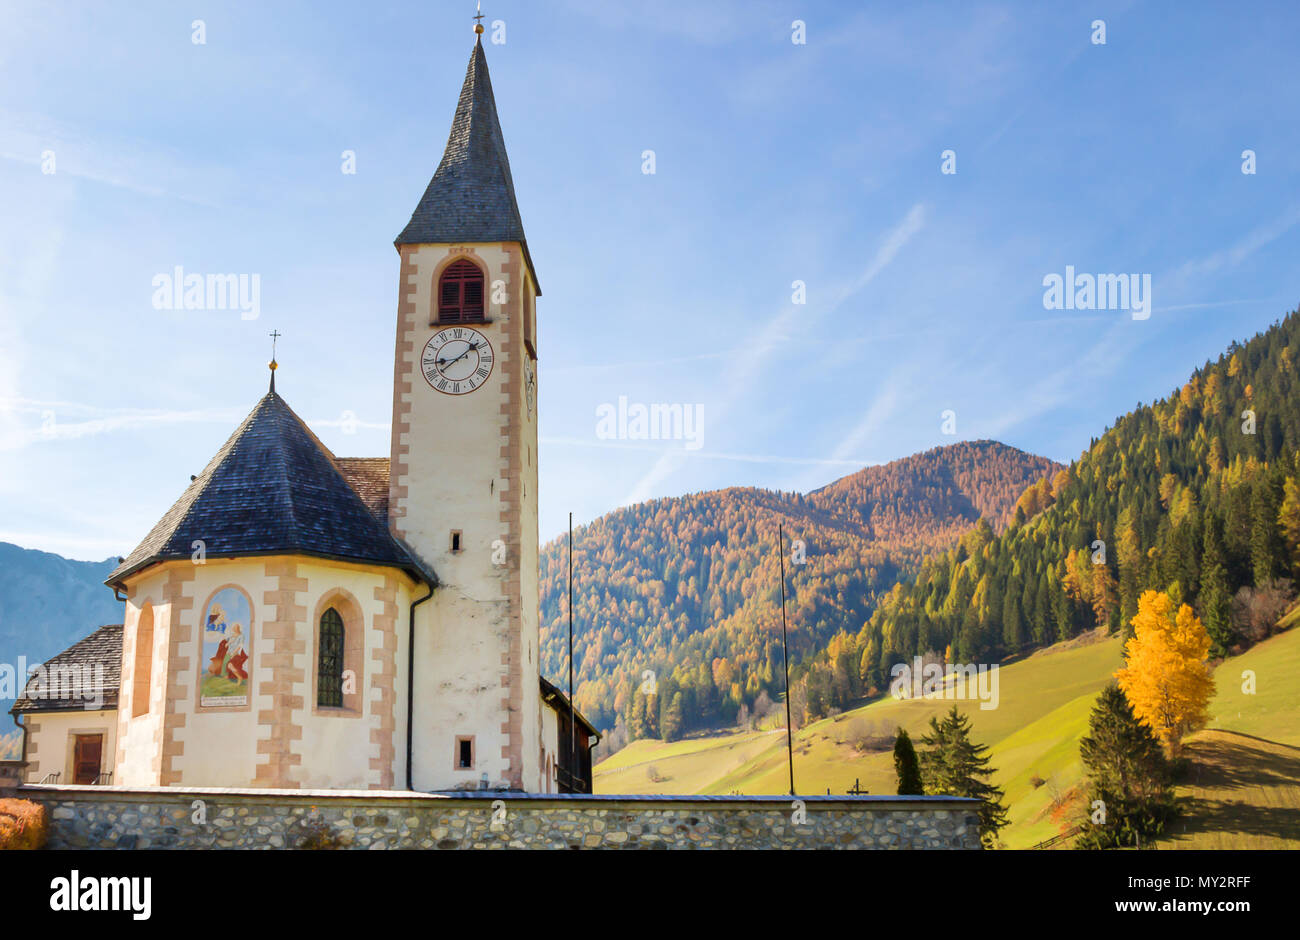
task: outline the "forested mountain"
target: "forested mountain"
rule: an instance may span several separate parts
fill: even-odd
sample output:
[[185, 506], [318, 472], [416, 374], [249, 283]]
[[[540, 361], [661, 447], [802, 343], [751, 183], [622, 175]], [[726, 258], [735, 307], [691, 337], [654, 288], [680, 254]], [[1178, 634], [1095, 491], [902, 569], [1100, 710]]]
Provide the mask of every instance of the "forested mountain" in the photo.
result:
[[[780, 586], [776, 548], [778, 522], [785, 526], [789, 632], [792, 663], [822, 648], [837, 631], [858, 631], [872, 613], [877, 597], [901, 577], [915, 575], [924, 555], [949, 547], [983, 515], [999, 530], [1012, 518], [1016, 498], [1031, 483], [1060, 469], [1058, 465], [993, 441], [958, 443], [856, 473], [806, 495], [736, 488], [652, 501], [612, 512], [574, 532], [575, 662], [578, 706], [601, 728], [612, 728], [620, 718], [632, 736], [668, 734], [733, 720], [740, 706], [781, 689]], [[544, 547], [541, 558], [542, 671], [564, 686], [567, 672], [567, 544], [562, 538]], [[644, 670], [653, 670], [654, 680], [646, 684]]]
[[872, 688], [884, 689], [892, 664], [930, 653], [957, 663], [987, 663], [1100, 626], [1126, 631], [1142, 590], [1157, 589], [1193, 606], [1215, 642], [1212, 656], [1238, 650], [1265, 636], [1294, 596], [1293, 579], [1300, 574], [1300, 388], [1295, 357], [1300, 347], [1300, 314], [1293, 313], [1243, 345], [1234, 344], [1214, 362], [1208, 362], [1168, 397], [1122, 417], [1070, 466], [1024, 491], [1010, 527], [1001, 534], [981, 521], [952, 548], [924, 562], [914, 580], [897, 584], [880, 601], [865, 629], [840, 635], [800, 670], [792, 695], [812, 718]]
[[[55, 554], [22, 548], [16, 545], [0, 542], [0, 663], [8, 663], [16, 670], [20, 655], [31, 666], [38, 665], [105, 624], [122, 622], [125, 607], [102, 582], [117, 564], [115, 558], [97, 562], [74, 561]], [[0, 707], [8, 708], [14, 696], [0, 696]]]

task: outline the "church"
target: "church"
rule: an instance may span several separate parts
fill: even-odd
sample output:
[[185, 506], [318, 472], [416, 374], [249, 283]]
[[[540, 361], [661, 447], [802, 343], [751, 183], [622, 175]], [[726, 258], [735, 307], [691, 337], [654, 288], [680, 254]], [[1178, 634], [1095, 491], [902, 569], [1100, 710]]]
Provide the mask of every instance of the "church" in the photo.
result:
[[479, 28], [441, 162], [395, 244], [399, 260], [391, 444], [388, 457], [340, 457], [329, 451], [276, 389], [273, 357], [269, 390], [175, 503], [105, 582], [125, 604], [124, 622], [97, 631], [46, 665], [101, 664], [105, 687], [95, 710], [72, 698], [44, 694], [34, 678], [12, 709], [25, 734], [26, 781], [127, 786], [411, 790], [430, 792], [497, 789], [534, 793], [591, 792], [591, 753], [599, 735], [539, 670], [536, 272], [527, 247]]

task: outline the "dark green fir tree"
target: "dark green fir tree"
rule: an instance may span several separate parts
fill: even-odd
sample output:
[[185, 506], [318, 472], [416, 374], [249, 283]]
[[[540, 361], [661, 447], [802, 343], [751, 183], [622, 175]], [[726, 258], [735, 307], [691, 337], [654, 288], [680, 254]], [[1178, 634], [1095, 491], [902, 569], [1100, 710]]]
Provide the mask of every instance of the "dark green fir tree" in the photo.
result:
[[916, 752], [906, 729], [899, 728], [894, 747], [894, 762], [898, 783], [897, 794], [902, 795], [920, 795], [924, 793], [921, 772]]

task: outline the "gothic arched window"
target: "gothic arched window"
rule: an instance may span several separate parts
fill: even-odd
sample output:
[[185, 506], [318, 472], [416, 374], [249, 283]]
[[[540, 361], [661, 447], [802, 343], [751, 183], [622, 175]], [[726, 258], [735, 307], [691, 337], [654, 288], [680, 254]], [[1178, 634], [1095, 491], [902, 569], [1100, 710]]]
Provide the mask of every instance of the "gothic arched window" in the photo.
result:
[[319, 631], [317, 682], [318, 706], [343, 707], [344, 627], [342, 618], [335, 608], [330, 607], [321, 616]]
[[484, 320], [484, 276], [482, 270], [470, 260], [462, 259], [452, 263], [443, 271], [439, 281], [438, 300], [438, 323], [480, 322]]

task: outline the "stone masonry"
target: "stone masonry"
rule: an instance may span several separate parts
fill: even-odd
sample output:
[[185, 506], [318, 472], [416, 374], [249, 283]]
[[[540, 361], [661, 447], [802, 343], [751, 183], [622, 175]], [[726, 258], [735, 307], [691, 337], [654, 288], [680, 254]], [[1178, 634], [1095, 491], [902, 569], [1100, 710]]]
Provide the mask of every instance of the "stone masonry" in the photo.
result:
[[75, 787], [27, 785], [9, 793], [44, 804], [51, 814], [50, 848], [298, 849], [315, 838], [349, 849], [627, 848], [668, 849], [979, 849], [977, 801], [945, 797], [828, 796], [784, 797], [661, 797], [523, 794], [507, 792], [431, 794], [405, 792], [188, 788]]

